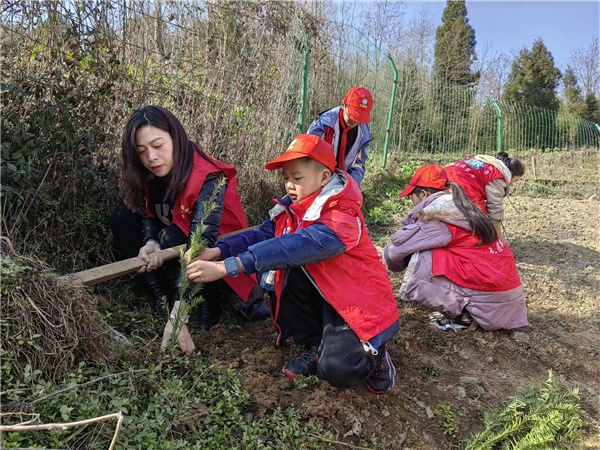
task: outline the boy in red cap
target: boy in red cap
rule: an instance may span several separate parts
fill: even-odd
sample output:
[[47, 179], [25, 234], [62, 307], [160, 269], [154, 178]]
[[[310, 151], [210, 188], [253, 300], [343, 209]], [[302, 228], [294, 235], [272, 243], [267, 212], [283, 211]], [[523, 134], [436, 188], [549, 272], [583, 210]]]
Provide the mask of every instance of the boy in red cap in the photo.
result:
[[[374, 393], [385, 393], [394, 386], [395, 369], [385, 345], [400, 328], [396, 302], [388, 276], [367, 233], [361, 210], [362, 197], [357, 183], [343, 171], [335, 169], [336, 163], [331, 146], [316, 136], [299, 134], [284, 154], [265, 165], [268, 170], [282, 169], [287, 196], [274, 201], [276, 205], [270, 212], [270, 219], [256, 229], [223, 239], [188, 266], [187, 276], [190, 281], [206, 282], [240, 274], [262, 274], [262, 286], [270, 290], [272, 316], [279, 334], [278, 345], [292, 335], [297, 344], [305, 346], [305, 353], [283, 365], [283, 372], [290, 377], [315, 375], [340, 389], [365, 384]], [[210, 262], [218, 259], [225, 259], [221, 262]]]
[[341, 105], [322, 111], [309, 127], [308, 134], [319, 136], [332, 146], [336, 160], [336, 167], [349, 173], [360, 186], [365, 173], [365, 166], [368, 156], [367, 151], [371, 137], [368, 125], [373, 104], [373, 99], [369, 91], [362, 87], [352, 87], [344, 98]]
[[390, 242], [383, 251], [383, 260], [390, 270], [398, 272], [405, 271], [404, 281], [400, 289], [400, 298], [417, 303], [439, 313], [432, 315], [433, 323], [444, 329], [466, 328], [474, 323], [486, 330], [511, 329], [528, 325], [525, 300], [514, 257], [510, 249], [500, 240], [492, 222], [467, 196], [459, 185], [449, 182], [446, 171], [438, 165], [428, 165], [418, 169], [400, 196], [405, 197], [409, 195], [415, 207], [403, 220], [404, 228], [393, 235]]

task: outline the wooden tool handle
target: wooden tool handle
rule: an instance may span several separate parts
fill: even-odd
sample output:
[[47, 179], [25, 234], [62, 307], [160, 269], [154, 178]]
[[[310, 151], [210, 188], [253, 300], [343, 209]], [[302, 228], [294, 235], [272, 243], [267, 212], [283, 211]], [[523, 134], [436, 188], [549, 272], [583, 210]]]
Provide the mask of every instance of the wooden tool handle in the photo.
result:
[[[138, 257], [135, 257], [113, 263], [90, 269], [60, 277], [62, 281], [78, 283], [88, 286], [94, 285], [124, 275], [134, 272], [148, 264]], [[161, 250], [159, 252], [165, 261], [177, 258], [180, 254], [180, 249], [185, 249], [186, 243], [179, 246]], [[254, 226], [218, 236], [218, 240], [247, 231], [258, 227]]]

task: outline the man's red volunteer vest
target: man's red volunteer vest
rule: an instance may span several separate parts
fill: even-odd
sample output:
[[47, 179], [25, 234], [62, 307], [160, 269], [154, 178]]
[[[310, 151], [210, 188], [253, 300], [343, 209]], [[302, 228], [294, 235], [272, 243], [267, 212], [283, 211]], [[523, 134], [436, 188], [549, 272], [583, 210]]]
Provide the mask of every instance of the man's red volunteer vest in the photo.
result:
[[472, 158], [466, 158], [444, 168], [450, 182], [455, 183], [462, 187], [469, 199], [474, 203], [479, 206], [484, 213], [487, 213], [485, 188], [488, 183], [495, 179], [504, 178], [501, 172], [493, 166]]
[[487, 292], [499, 292], [513, 289], [521, 285], [514, 256], [510, 248], [499, 239], [491, 245], [478, 245], [479, 240], [468, 230], [446, 223], [452, 234], [452, 241], [445, 247], [432, 249], [432, 271], [434, 276], [442, 275], [459, 286]]
[[[368, 235], [360, 209], [362, 198], [358, 185], [351, 177], [347, 176], [348, 184], [343, 191], [329, 199], [317, 221], [331, 228], [347, 247], [348, 251], [336, 257], [304, 267], [320, 293], [333, 308], [340, 314], [361, 340], [366, 342], [387, 329], [399, 320], [397, 305], [386, 269], [378, 256], [375, 248]], [[301, 220], [306, 211], [321, 192], [320, 190], [298, 203], [290, 205], [291, 215], [287, 209], [275, 218], [276, 224], [275, 237], [280, 236], [286, 232], [291, 233], [315, 223]], [[276, 322], [284, 282], [285, 270], [277, 270], [275, 277], [275, 286], [277, 301], [274, 316]]]
[[[228, 182], [224, 200], [224, 205], [219, 234], [228, 233], [242, 229], [248, 226], [240, 199], [237, 190], [236, 169], [207, 155], [212, 164], [204, 159], [196, 150], [193, 157], [193, 166], [187, 183], [184, 189], [177, 195], [173, 210], [173, 223], [179, 227], [187, 236], [190, 230], [193, 205], [197, 199], [206, 178], [208, 174], [222, 172], [226, 177]], [[228, 277], [224, 279], [238, 295], [245, 301], [256, 283], [255, 275], [247, 276], [242, 274], [235, 278]], [[155, 217], [148, 204], [148, 190], [146, 189], [145, 197], [146, 203], [146, 214], [150, 217]]]

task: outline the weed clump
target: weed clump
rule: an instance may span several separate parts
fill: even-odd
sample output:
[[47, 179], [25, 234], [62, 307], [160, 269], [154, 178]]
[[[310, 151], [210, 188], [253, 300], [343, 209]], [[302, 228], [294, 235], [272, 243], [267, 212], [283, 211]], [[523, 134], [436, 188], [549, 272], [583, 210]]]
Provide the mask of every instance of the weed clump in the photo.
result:
[[[26, 264], [22, 260], [1, 255], [1, 270], [0, 291], [2, 296], [0, 330], [2, 337], [0, 349], [3, 361], [3, 374], [9, 373], [13, 376], [22, 377], [27, 372], [33, 370], [43, 374], [47, 380], [66, 375], [75, 360], [109, 361], [115, 354], [110, 346], [110, 339], [97, 308], [97, 298], [91, 294], [82, 286], [73, 285], [59, 280], [54, 274]], [[3, 376], [3, 382], [10, 382]]]

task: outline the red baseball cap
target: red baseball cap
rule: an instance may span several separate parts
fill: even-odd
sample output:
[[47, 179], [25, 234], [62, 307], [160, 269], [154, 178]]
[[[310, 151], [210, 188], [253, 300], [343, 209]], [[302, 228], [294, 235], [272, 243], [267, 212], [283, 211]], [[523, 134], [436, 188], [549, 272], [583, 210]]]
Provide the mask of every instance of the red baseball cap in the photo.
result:
[[360, 123], [367, 124], [370, 122], [370, 114], [373, 104], [373, 99], [371, 93], [366, 89], [362, 87], [352, 87], [347, 93], [343, 100], [344, 103], [348, 105], [348, 116], [353, 120]]
[[316, 160], [325, 166], [333, 172], [336, 168], [337, 162], [334, 155], [334, 151], [331, 145], [322, 139], [315, 135], [298, 134], [294, 140], [290, 144], [285, 153], [279, 157], [267, 163], [264, 167], [268, 170], [274, 170], [282, 167], [282, 163], [288, 161], [307, 157]]
[[426, 165], [417, 169], [409, 182], [408, 186], [400, 193], [399, 197], [405, 197], [409, 195], [418, 187], [424, 187], [436, 189], [447, 189], [446, 185], [448, 178], [444, 168], [438, 165]]

